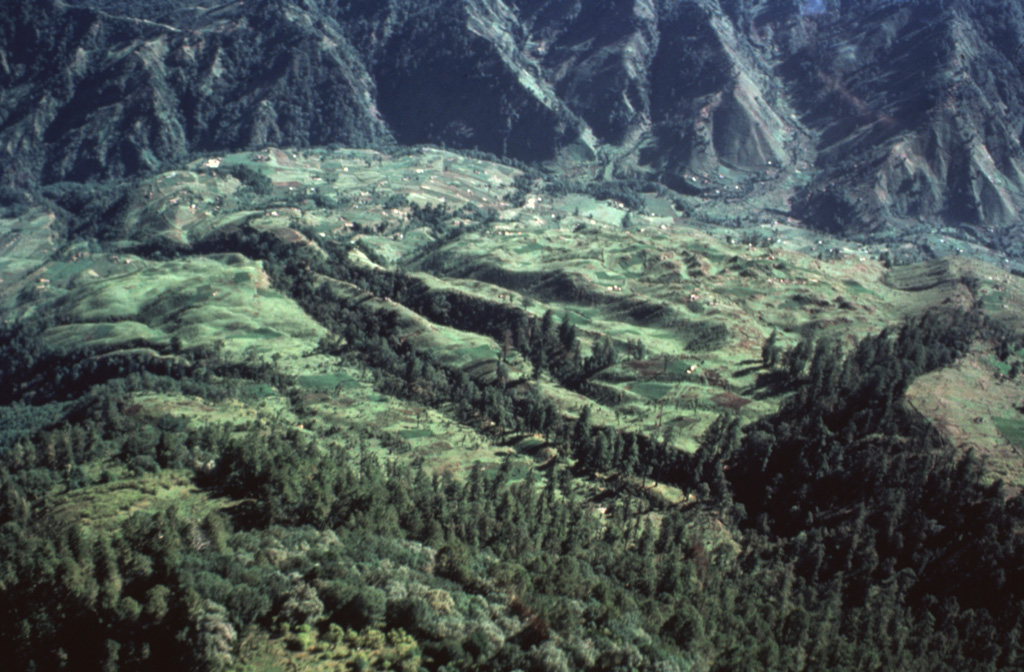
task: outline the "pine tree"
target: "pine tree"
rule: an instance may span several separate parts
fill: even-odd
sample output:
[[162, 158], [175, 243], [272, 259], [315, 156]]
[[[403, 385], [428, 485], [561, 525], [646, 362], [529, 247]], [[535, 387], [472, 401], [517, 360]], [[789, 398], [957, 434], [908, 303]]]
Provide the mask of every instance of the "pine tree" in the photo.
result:
[[97, 541], [95, 553], [95, 579], [100, 587], [100, 604], [105, 610], [114, 611], [120, 601], [123, 588], [123, 582], [117, 560], [108, 536], [102, 536]]
[[632, 433], [626, 440], [622, 455], [622, 461], [621, 468], [624, 473], [629, 476], [635, 475], [640, 465], [640, 456], [636, 438]]
[[777, 344], [778, 330], [773, 328], [772, 332], [763, 345], [761, 352], [762, 363], [765, 368], [772, 369], [778, 361], [779, 355], [779, 348]]

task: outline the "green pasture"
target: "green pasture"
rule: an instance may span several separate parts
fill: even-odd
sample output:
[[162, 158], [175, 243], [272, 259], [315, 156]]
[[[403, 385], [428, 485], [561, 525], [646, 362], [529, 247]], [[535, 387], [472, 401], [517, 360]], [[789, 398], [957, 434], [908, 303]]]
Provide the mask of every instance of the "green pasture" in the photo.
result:
[[137, 512], [154, 512], [174, 508], [179, 516], [188, 520], [201, 520], [211, 511], [222, 509], [233, 504], [229, 500], [214, 498], [196, 486], [192, 481], [190, 473], [181, 471], [164, 471], [159, 473], [124, 477], [112, 483], [95, 485], [65, 492], [55, 492], [48, 497], [45, 507], [49, 514], [66, 522], [75, 521], [87, 529], [106, 532], [116, 532], [127, 517]]
[[1001, 435], [1017, 450], [1019, 455], [1024, 453], [1024, 418], [1020, 417], [995, 417], [991, 419]]
[[338, 372], [307, 375], [298, 377], [298, 382], [304, 387], [313, 390], [327, 390], [332, 391], [337, 389], [346, 390], [357, 389], [360, 385], [359, 381], [346, 371], [340, 371]]
[[291, 300], [265, 286], [266, 279], [259, 264], [238, 255], [218, 257], [193, 257], [179, 261], [135, 263], [138, 270], [118, 273], [73, 285], [67, 293], [39, 306], [39, 310], [55, 310], [65, 323], [50, 328], [43, 337], [50, 346], [63, 350], [83, 348], [107, 349], [140, 344], [165, 345], [177, 336], [186, 347], [222, 343], [226, 355], [239, 357], [248, 352], [263, 357], [299, 355], [326, 332]]
[[630, 390], [652, 401], [657, 401], [663, 398], [673, 390], [673, 385], [656, 382], [639, 382], [631, 385]]

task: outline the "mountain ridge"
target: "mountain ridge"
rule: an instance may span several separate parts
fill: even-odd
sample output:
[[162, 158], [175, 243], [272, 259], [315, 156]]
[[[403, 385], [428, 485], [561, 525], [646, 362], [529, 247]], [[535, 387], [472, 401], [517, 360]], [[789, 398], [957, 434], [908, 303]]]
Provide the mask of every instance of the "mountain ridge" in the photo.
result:
[[[256, 148], [268, 145], [382, 147], [423, 144], [478, 150], [604, 178], [640, 178], [695, 197], [695, 208], [756, 185], [807, 225], [841, 235], [946, 226], [967, 240], [1024, 253], [1013, 229], [1024, 209], [1024, 78], [1014, 66], [1017, 42], [1024, 42], [1024, 10], [988, 0], [795, 4], [708, 0], [611, 0], [587, 4], [504, 0], [355, 2], [269, 0], [204, 7], [190, 0], [145, 7], [116, 0], [40, 3], [8, 14], [0, 27], [0, 144], [5, 157], [0, 183], [25, 190], [42, 183], [138, 175], [204, 153]], [[752, 201], [744, 216], [757, 219], [765, 204]]]

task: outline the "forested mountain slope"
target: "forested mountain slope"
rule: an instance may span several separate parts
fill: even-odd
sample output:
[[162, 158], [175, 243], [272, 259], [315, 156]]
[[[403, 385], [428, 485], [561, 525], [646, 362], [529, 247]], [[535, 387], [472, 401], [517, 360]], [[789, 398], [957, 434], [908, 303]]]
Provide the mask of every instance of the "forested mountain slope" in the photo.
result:
[[520, 670], [1017, 672], [1024, 656], [1024, 286], [1021, 34], [1020, 4], [990, 0], [329, 0], [50, 0], [13, 4], [0, 15], [0, 653], [17, 670]]
[[[1024, 281], [1000, 268], [962, 259], [893, 267], [837, 242], [815, 254], [800, 250], [799, 231], [709, 234], [689, 226], [667, 196], [625, 194], [651, 212], [632, 211], [617, 200], [567, 191], [561, 179], [444, 150], [269, 150], [206, 157], [103, 192], [77, 214], [49, 201], [0, 218], [0, 622], [0, 646], [18, 669], [330, 669], [342, 666], [409, 669], [1016, 670], [1020, 663], [1024, 418]], [[44, 191], [69, 206], [85, 192], [64, 185]]]

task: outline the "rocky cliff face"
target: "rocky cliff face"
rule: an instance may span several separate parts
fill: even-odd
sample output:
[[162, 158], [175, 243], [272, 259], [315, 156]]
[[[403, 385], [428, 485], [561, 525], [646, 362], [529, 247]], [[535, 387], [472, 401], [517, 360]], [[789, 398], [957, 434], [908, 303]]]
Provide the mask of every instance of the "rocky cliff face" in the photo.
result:
[[973, 230], [984, 239], [989, 227], [1006, 227], [1019, 221], [1023, 193], [1021, 135], [1024, 125], [1024, 76], [1013, 66], [1013, 55], [1023, 40], [1020, 8], [1012, 3], [919, 3], [890, 3], [875, 12], [863, 12], [849, 21], [827, 16], [814, 19], [815, 39], [790, 46], [779, 70], [807, 125], [817, 133], [815, 180], [794, 200], [798, 210], [821, 226], [839, 231], [862, 228], [878, 229], [894, 221], [930, 219]]
[[662, 40], [651, 71], [655, 146], [649, 153], [651, 163], [661, 169], [668, 184], [680, 189], [688, 177], [717, 174], [722, 166], [746, 172], [757, 172], [794, 163], [795, 149], [786, 149], [793, 141], [793, 129], [784, 121], [786, 100], [773, 84], [772, 65], [761, 49], [742, 34], [739, 27], [724, 14], [716, 3], [677, 3], [672, 11], [663, 13]]
[[286, 3], [268, 1], [227, 6], [182, 19], [187, 28], [58, 3], [22, 4], [2, 20], [0, 47], [0, 151], [3, 155], [3, 183], [27, 186], [41, 178], [43, 182], [78, 180], [136, 173], [195, 152], [272, 143], [310, 145], [352, 140], [365, 144], [391, 140], [391, 131], [376, 109], [376, 86], [360, 56], [336, 27], [323, 22], [318, 16]]
[[788, 198], [793, 214], [815, 226], [843, 234], [924, 223], [952, 225], [985, 242], [1019, 221], [1024, 204], [1024, 77], [1014, 65], [1024, 34], [1024, 9], [1000, 0], [891, 0], [767, 2], [748, 0], [263, 0], [204, 8], [194, 0], [145, 3], [122, 0], [47, 1], [13, 8], [0, 21], [0, 180], [7, 185], [130, 174], [197, 152], [266, 145], [437, 143], [532, 160], [592, 161], [594, 175], [643, 175], [679, 190], [712, 198], [719, 187], [758, 180]]

